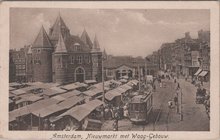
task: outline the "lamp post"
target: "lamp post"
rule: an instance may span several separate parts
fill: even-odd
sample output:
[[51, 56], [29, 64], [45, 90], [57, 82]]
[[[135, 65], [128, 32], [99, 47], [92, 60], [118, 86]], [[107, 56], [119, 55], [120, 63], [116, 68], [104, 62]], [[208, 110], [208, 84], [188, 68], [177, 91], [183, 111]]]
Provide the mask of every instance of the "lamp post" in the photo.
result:
[[183, 121], [183, 117], [182, 104], [182, 88], [180, 91], [181, 96], [180, 94], [180, 120]]
[[104, 107], [103, 108], [103, 118], [105, 118], [105, 91], [104, 78], [104, 64], [103, 66], [104, 59], [105, 59], [103, 54], [105, 53], [102, 52], [101, 60], [102, 62], [102, 68], [101, 72], [102, 76], [102, 85], [103, 99], [102, 97]]
[[104, 59], [105, 59], [103, 54], [104, 54], [102, 51], [102, 83], [103, 97], [103, 101], [105, 104], [105, 90], [104, 85], [105, 87], [104, 82], [104, 68], [103, 63]]
[[134, 59], [133, 63], [136, 64], [137, 63], [138, 69], [138, 75], [139, 87], [138, 91], [140, 91], [141, 86], [140, 83], [141, 85], [140, 74], [140, 69], [139, 65]]

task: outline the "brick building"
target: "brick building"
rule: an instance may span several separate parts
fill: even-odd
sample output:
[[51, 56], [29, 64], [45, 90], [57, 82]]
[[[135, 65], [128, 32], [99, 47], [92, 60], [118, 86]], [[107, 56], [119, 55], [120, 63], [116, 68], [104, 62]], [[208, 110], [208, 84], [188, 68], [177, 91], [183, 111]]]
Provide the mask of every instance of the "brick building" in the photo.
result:
[[147, 59], [146, 64], [146, 70], [145, 70], [147, 75], [154, 75], [155, 76], [159, 70], [160, 69], [159, 66], [159, 56], [158, 51], [154, 51], [152, 54], [147, 56], [148, 61]]
[[29, 46], [24, 46], [24, 47], [18, 50], [10, 50], [9, 53], [9, 81], [12, 82], [18, 81], [23, 82], [27, 81], [26, 80], [27, 75], [26, 74], [26, 65], [27, 59], [26, 55], [27, 57], [27, 52], [29, 48]]
[[198, 33], [198, 39], [200, 43], [198, 44], [200, 45], [199, 49], [200, 59], [199, 57], [200, 67], [201, 73], [199, 73], [199, 77], [204, 81], [209, 81], [210, 77], [210, 31], [206, 31], [200, 30]]
[[[158, 64], [159, 70], [166, 70], [170, 69], [170, 70], [178, 75], [193, 77], [198, 77], [198, 79], [205, 81], [209, 81], [210, 75], [210, 31], [205, 31], [201, 30], [199, 31], [198, 32], [198, 38], [194, 39], [192, 39], [189, 32], [186, 32], [184, 37], [179, 39], [175, 40], [175, 42], [169, 43], [164, 43], [157, 52], [156, 55], [154, 55], [156, 59]], [[152, 61], [157, 62], [153, 60], [153, 54], [148, 56], [151, 60]], [[152, 63], [149, 64], [152, 65]]]
[[[146, 62], [143, 58], [139, 57], [133, 58], [135, 57], [127, 56], [108, 56], [108, 59], [104, 61], [104, 65], [105, 75], [106, 79], [119, 79], [125, 76], [129, 78], [138, 78], [139, 73], [140, 70], [140, 75], [142, 78], [145, 74], [145, 70]], [[138, 70], [138, 65], [139, 67], [139, 72]]]
[[160, 56], [161, 54], [160, 59], [161, 59], [160, 61], [161, 65], [161, 69], [166, 71], [167, 70], [171, 70], [172, 68], [172, 48], [174, 45], [174, 43], [166, 43], [162, 44], [162, 45], [160, 49]]
[[[31, 46], [27, 50], [23, 58], [25, 63], [21, 67], [23, 68], [22, 74], [26, 75], [26, 81], [54, 82], [61, 83], [77, 82], [76, 81], [82, 82], [85, 80], [93, 79], [101, 82], [102, 54], [100, 50], [100, 46], [97, 37], [95, 37], [93, 43], [85, 29], [80, 37], [75, 35], [71, 35], [69, 29], [60, 15], [59, 14], [53, 26], [49, 29], [49, 33], [48, 35], [43, 26], [41, 28], [36, 38]], [[16, 61], [18, 61], [17, 58], [12, 58]]]

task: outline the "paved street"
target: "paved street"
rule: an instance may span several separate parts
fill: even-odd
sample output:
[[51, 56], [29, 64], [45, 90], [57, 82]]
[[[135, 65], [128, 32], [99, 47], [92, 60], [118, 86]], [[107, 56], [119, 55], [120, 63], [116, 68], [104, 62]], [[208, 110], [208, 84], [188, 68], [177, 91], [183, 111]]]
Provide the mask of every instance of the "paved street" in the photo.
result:
[[[205, 111], [205, 109], [204, 105], [195, 103], [196, 96], [196, 87], [189, 82], [186, 82], [182, 79], [180, 79], [179, 82], [182, 89], [183, 95], [183, 121], [171, 122], [170, 129], [170, 130], [181, 131], [209, 131], [209, 120]], [[178, 116], [174, 114], [173, 114], [172, 118], [175, 118], [172, 120], [178, 120]]]
[[[180, 116], [176, 111], [176, 107], [172, 109], [168, 109], [168, 102], [169, 100], [173, 100], [174, 97], [177, 84], [174, 83], [173, 80], [163, 80], [163, 82], [165, 86], [161, 88], [159, 86], [157, 82], [156, 85], [156, 92], [154, 93], [153, 106], [154, 107], [152, 115], [148, 124], [132, 124], [128, 119], [124, 119], [119, 121], [119, 131], [123, 131], [121, 130], [128, 131], [163, 131], [191, 131], [195, 130], [200, 131], [208, 131], [209, 129], [209, 120], [207, 116], [205, 111], [205, 107], [201, 104], [196, 104], [195, 101], [195, 97], [196, 87], [189, 82], [183, 81], [185, 80], [180, 79], [178, 82], [180, 83], [180, 87], [182, 88], [183, 96], [183, 121], [180, 121]], [[113, 121], [111, 120], [107, 120], [103, 125], [101, 130], [112, 131], [112, 127]], [[158, 121], [155, 123], [156, 119]]]

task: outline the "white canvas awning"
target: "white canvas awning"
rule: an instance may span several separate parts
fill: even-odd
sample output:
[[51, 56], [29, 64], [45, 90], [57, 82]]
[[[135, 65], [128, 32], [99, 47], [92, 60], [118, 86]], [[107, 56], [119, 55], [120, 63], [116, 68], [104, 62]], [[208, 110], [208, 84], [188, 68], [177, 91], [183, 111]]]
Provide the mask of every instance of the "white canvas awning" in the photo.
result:
[[202, 72], [198, 75], [203, 77], [204, 75], [205, 77], [208, 72], [209, 71], [202, 71]]
[[193, 75], [197, 76], [201, 71], [202, 73], [202, 69], [198, 69], [196, 73]]

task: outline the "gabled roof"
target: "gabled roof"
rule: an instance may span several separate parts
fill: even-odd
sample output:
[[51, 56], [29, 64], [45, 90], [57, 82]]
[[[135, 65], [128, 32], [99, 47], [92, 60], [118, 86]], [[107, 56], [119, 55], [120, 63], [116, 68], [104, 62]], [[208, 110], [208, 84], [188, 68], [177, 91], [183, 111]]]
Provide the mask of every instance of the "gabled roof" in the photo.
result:
[[91, 40], [90, 39], [90, 38], [86, 30], [84, 28], [84, 30], [81, 36], [81, 40], [87, 45], [88, 45], [91, 49], [93, 45]]
[[61, 33], [60, 32], [58, 43], [57, 41], [55, 53], [67, 53], [67, 51], [66, 46]]
[[47, 34], [43, 26], [42, 26], [39, 33], [38, 34], [33, 44], [33, 48], [38, 47], [43, 48], [41, 47], [45, 48], [49, 48], [52, 47], [51, 43]]
[[91, 48], [83, 42], [80, 38], [80, 37], [73, 35], [69, 36], [71, 37], [65, 38], [65, 42], [66, 46], [68, 52], [75, 52], [76, 51], [74, 47], [75, 45], [73, 44], [79, 44], [79, 45], [81, 48], [80, 52], [81, 51], [86, 52], [90, 52]]
[[60, 15], [61, 14], [59, 14], [54, 24], [51, 28], [52, 33], [50, 35], [50, 39], [53, 40], [58, 40], [59, 36], [60, 32], [61, 34], [61, 29], [64, 29], [65, 31], [69, 30], [64, 21]]

